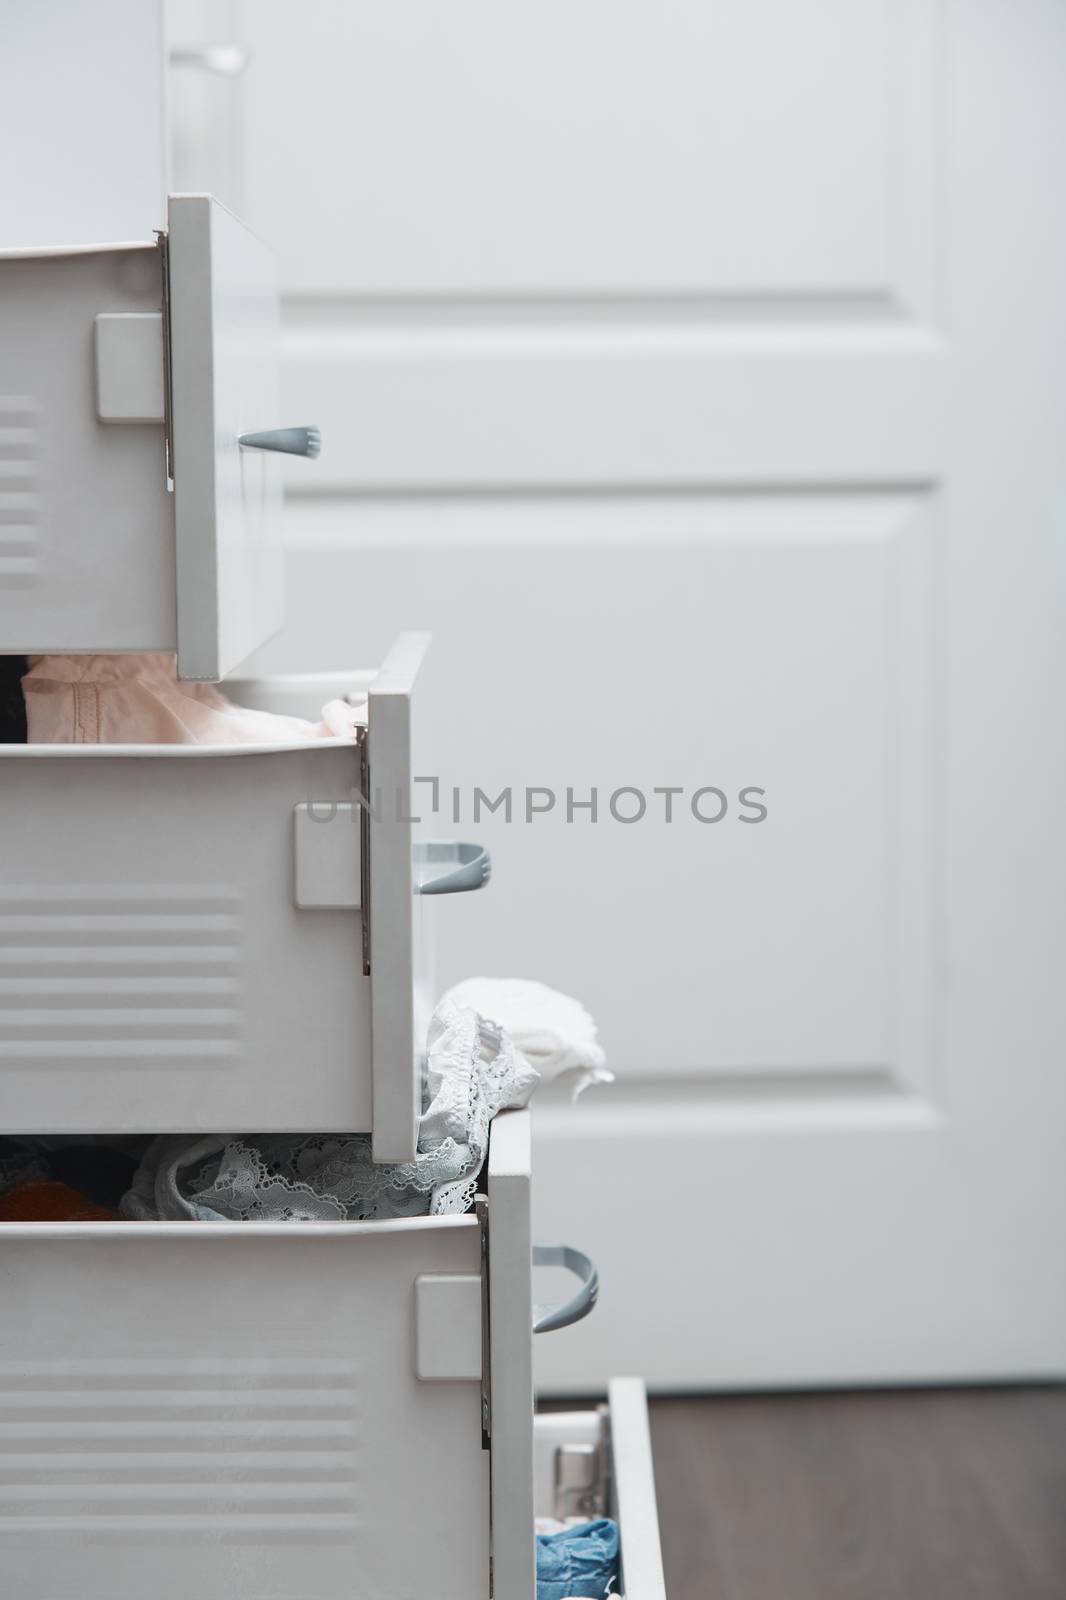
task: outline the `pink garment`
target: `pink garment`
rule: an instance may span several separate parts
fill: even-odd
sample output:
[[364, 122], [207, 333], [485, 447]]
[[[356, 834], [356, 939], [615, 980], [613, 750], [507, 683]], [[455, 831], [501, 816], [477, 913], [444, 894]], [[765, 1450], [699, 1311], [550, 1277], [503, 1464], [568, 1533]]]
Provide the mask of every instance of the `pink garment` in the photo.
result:
[[332, 737], [352, 737], [360, 718], [354, 708], [337, 699], [324, 706], [321, 723], [241, 707], [227, 700], [214, 685], [177, 681], [175, 657], [165, 654], [43, 656], [22, 680], [26, 706], [28, 744], [281, 744]]

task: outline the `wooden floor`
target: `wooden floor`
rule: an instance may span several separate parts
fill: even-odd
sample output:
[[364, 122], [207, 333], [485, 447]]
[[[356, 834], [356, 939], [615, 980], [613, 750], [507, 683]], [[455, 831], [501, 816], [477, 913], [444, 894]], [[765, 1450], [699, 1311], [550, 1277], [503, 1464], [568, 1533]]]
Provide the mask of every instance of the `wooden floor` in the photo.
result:
[[654, 1455], [669, 1600], [1066, 1600], [1066, 1390], [1053, 1388], [873, 1392], [861, 1394], [658, 1399], [651, 1406]]

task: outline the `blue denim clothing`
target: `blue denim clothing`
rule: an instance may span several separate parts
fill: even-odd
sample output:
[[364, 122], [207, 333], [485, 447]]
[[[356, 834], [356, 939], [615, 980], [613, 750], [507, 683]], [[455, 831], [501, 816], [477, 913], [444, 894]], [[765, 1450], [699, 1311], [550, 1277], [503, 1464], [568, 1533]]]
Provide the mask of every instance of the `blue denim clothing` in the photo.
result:
[[537, 1600], [600, 1600], [617, 1589], [619, 1562], [619, 1538], [617, 1525], [609, 1519], [599, 1519], [588, 1523], [577, 1525], [554, 1534], [543, 1534], [536, 1537]]

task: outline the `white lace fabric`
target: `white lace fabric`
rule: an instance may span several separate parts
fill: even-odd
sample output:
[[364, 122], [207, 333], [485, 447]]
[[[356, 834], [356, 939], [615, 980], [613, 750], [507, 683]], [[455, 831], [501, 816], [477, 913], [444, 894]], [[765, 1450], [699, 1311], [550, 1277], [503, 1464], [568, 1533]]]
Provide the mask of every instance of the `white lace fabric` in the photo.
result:
[[421, 1120], [417, 1154], [412, 1162], [375, 1165], [368, 1134], [272, 1134], [165, 1136], [153, 1140], [120, 1207], [121, 1216], [136, 1220], [360, 1220], [459, 1213], [469, 1209], [487, 1152], [490, 1121], [502, 1109], [526, 1106], [539, 1078], [536, 1069], [516, 1051], [508, 1033], [473, 1010], [445, 999], [434, 1014], [427, 1038], [426, 1106]]
[[492, 1019], [509, 1034], [518, 1052], [538, 1071], [542, 1084], [557, 1082], [568, 1088], [574, 1101], [590, 1086], [613, 1082], [593, 1018], [577, 1000], [534, 980], [477, 977], [462, 981], [446, 993], [445, 1001]]

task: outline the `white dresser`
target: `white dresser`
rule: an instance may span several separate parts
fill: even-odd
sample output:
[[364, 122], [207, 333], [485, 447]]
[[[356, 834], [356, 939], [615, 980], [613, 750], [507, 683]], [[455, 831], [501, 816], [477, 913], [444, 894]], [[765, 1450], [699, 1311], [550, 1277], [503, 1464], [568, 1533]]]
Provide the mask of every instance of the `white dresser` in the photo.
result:
[[[596, 1274], [578, 1253], [532, 1243], [529, 1113], [498, 1116], [475, 1210], [463, 1215], [362, 1223], [0, 1223], [0, 1278], [6, 1311], [0, 1335], [0, 1565], [19, 1600], [414, 1600], [534, 1600], [534, 1515], [611, 1515], [619, 1521], [628, 1600], [660, 1600], [663, 1590], [646, 1408], [639, 1381], [619, 1380], [599, 1410], [534, 1417], [531, 1343], [592, 1309]], [[360, 722], [354, 736], [269, 746], [0, 745], [0, 962], [9, 1003], [0, 1009], [0, 1134], [100, 1134], [242, 1130], [370, 1132], [376, 1161], [412, 1158], [422, 1106], [426, 1022], [433, 1003], [433, 914], [447, 938], [447, 893], [481, 887], [489, 865], [479, 848], [424, 840], [406, 804], [417, 767], [418, 702], [429, 638], [404, 634], [378, 667], [329, 675], [329, 693], [348, 696]], [[278, 452], [315, 454], [314, 429], [281, 427], [276, 386], [277, 297], [268, 251], [209, 196], [171, 196], [165, 229], [142, 242], [16, 249], [0, 253], [1, 434], [0, 648], [5, 654], [175, 650], [182, 678], [225, 682], [234, 699], [261, 708], [300, 712], [327, 699], [318, 661], [301, 678], [251, 682], [231, 675], [282, 619]], [[580, 1281], [571, 1302], [534, 1306], [536, 1262], [568, 1265]]]

